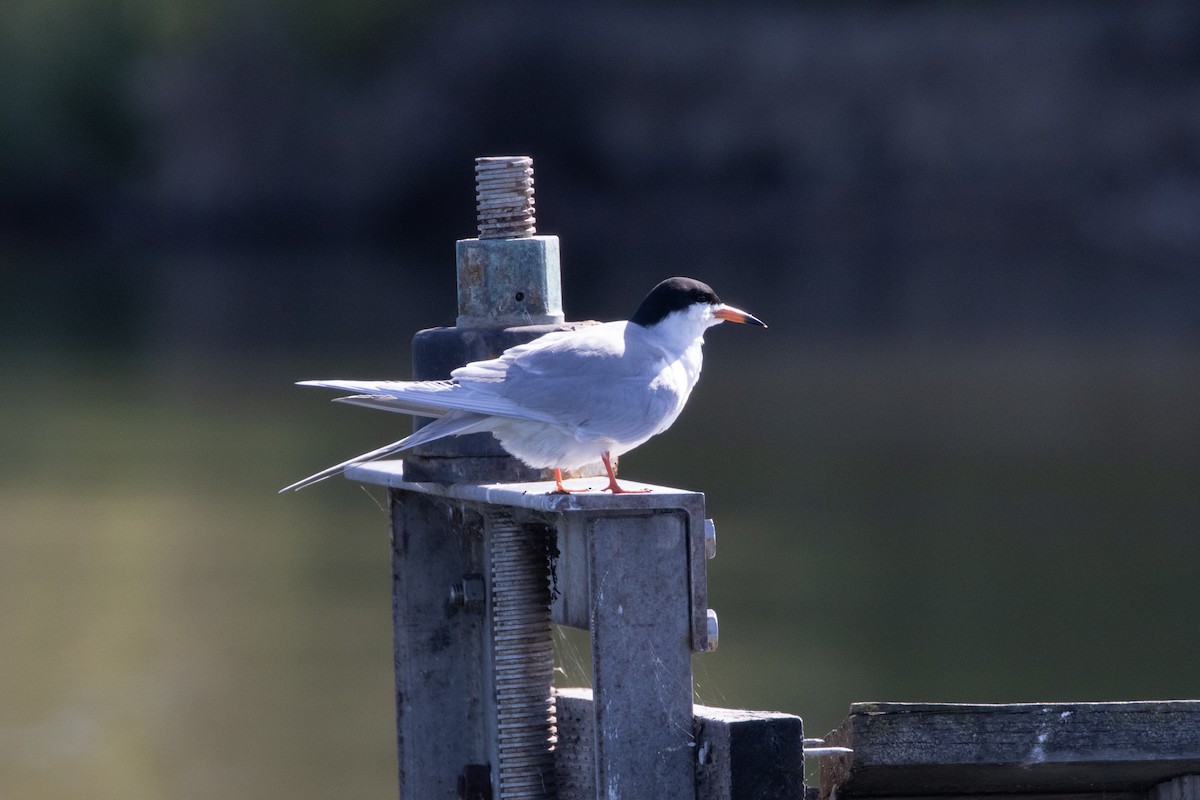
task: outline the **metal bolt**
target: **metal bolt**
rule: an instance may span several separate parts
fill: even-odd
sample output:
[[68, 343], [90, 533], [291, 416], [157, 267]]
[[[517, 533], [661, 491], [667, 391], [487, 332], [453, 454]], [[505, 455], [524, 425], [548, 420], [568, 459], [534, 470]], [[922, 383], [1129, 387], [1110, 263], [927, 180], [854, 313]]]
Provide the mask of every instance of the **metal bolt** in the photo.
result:
[[532, 157], [524, 156], [500, 156], [476, 158], [477, 211], [479, 239], [489, 239], [528, 238], [535, 234]]
[[853, 754], [853, 749], [840, 746], [827, 746], [824, 740], [819, 738], [805, 738], [803, 741], [803, 758], [819, 758], [827, 756], [843, 756]]
[[706, 651], [711, 652], [717, 649], [719, 634], [717, 613], [711, 608], [707, 610], [707, 644]]
[[465, 574], [461, 582], [450, 586], [449, 599], [452, 604], [460, 606], [468, 613], [477, 614], [483, 613], [485, 606], [485, 588], [484, 577], [477, 573]]
[[706, 519], [704, 536], [705, 554], [706, 559], [713, 559], [716, 554], [716, 533], [714, 520], [710, 519]]
[[562, 312], [558, 238], [554, 236], [535, 235], [532, 158], [525, 156], [493, 156], [476, 158], [478, 238], [459, 240], [456, 245], [459, 311], [455, 326], [461, 328], [506, 328], [525, 325], [561, 324], [565, 318]]

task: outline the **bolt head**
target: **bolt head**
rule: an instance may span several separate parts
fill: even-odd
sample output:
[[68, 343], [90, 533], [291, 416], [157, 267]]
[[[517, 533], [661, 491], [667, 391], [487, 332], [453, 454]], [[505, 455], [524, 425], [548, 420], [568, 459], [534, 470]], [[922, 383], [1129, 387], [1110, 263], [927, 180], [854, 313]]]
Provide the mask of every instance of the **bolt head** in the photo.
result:
[[462, 581], [451, 586], [449, 592], [449, 599], [451, 604], [459, 606], [469, 613], [476, 614], [482, 614], [486, 604], [484, 577], [476, 572], [464, 576]]
[[717, 613], [712, 609], [707, 609], [707, 651], [710, 652], [717, 650], [719, 631]]

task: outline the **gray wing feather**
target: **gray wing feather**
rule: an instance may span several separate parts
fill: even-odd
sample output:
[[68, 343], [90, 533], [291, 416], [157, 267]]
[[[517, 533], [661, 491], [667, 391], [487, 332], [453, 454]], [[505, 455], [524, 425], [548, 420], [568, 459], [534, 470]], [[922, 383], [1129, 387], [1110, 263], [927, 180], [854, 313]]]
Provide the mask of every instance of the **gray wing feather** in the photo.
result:
[[[386, 409], [421, 416], [438, 416], [452, 410], [542, 422], [555, 422], [554, 416], [545, 409], [524, 407], [503, 395], [488, 391], [482, 391], [473, 383], [462, 384], [450, 381], [405, 382], [394, 381], [319, 380], [302, 382], [297, 385], [314, 386], [351, 391], [361, 395], [392, 398]], [[376, 400], [372, 405], [378, 409], [384, 405]], [[441, 414], [430, 413], [437, 409], [441, 409]]]
[[331, 477], [350, 466], [379, 459], [388, 455], [449, 436], [475, 432], [487, 429], [491, 421], [484, 416], [462, 412], [451, 412], [423, 427], [409, 436], [380, 448], [359, 455], [353, 458], [330, 467], [281, 489], [279, 493], [298, 490]]
[[355, 395], [351, 396], [334, 398], [333, 402], [343, 403], [392, 412], [403, 413], [424, 417], [439, 418], [450, 412], [445, 408], [424, 405], [384, 395]]

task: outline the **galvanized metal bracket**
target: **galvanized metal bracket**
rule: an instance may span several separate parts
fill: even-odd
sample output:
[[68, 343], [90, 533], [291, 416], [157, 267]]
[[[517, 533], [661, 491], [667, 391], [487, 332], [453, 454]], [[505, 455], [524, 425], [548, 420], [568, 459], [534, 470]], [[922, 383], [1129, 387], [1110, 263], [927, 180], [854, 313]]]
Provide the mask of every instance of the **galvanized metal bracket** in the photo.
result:
[[[431, 502], [448, 520], [490, 519], [499, 513], [511, 521], [518, 540], [542, 536], [551, 585], [541, 612], [557, 623], [590, 631], [594, 702], [591, 706], [596, 780], [610, 795], [695, 798], [696, 758], [693, 725], [692, 653], [712, 650], [716, 637], [708, 607], [706, 561], [713, 542], [702, 494], [624, 481], [626, 488], [649, 491], [615, 495], [599, 491], [608, 481], [597, 478], [594, 492], [556, 494], [553, 482], [490, 484], [407, 482], [402, 461], [379, 461], [352, 467], [345, 472], [348, 479], [390, 487], [406, 519]], [[466, 631], [464, 659], [482, 659], [485, 672], [459, 662], [463, 681], [486, 689], [479, 703], [462, 705], [462, 714], [501, 719], [500, 735], [453, 756], [470, 760], [480, 748], [491, 751], [493, 786], [502, 793], [508, 774], [517, 788], [548, 777], [545, 767], [526, 767], [551, 751], [537, 747], [506, 761], [504, 739], [515, 722], [536, 721], [539, 698], [547, 698], [550, 688], [540, 649], [526, 662], [499, 650], [500, 637], [512, 631], [496, 606], [490, 609], [491, 641], [478, 649], [474, 633]], [[488, 522], [477, 545], [452, 530], [447, 532], [445, 547], [462, 552], [452, 590], [452, 614], [466, 609], [474, 594], [470, 571], [492, 569], [489, 604], [497, 602], [497, 560], [506, 566], [519, 560], [502, 553]], [[441, 647], [426, 647], [431, 639], [453, 648], [442, 636], [444, 620], [413, 620], [397, 595], [397, 661], [425, 661], [443, 671]], [[404, 722], [404, 708], [421, 701], [402, 685], [398, 674], [402, 769], [421, 770], [438, 755], [423, 738], [421, 726]], [[408, 556], [396, 574], [406, 596], [433, 568], [429, 561]], [[535, 685], [501, 686], [495, 668], [520, 663], [519, 672], [546, 674], [541, 695]], [[509, 716], [498, 706], [518, 690], [525, 695]], [[456, 706], [445, 697], [429, 696], [442, 706], [429, 711], [440, 718]], [[425, 666], [409, 663], [406, 670], [419, 683], [429, 672]], [[531, 573], [514, 581], [517, 592], [538, 583]], [[534, 641], [533, 632], [516, 631], [514, 642]], [[540, 739], [532, 727], [519, 737], [531, 741]], [[531, 618], [533, 607], [518, 613], [520, 619]]]
[[693, 652], [700, 653], [715, 649], [709, 621], [706, 561], [716, 544], [711, 521], [705, 519], [704, 494], [624, 480], [625, 487], [650, 491], [615, 495], [599, 490], [607, 481], [596, 479], [596, 492], [553, 494], [553, 481], [504, 484], [450, 484], [406, 481], [402, 461], [377, 461], [350, 467], [346, 471], [346, 478], [470, 504], [509, 506], [524, 521], [536, 521], [553, 526], [557, 530], [559, 555], [556, 564], [557, 594], [552, 611], [554, 623], [590, 630], [596, 603], [604, 601], [604, 571], [596, 549], [609, 526], [637, 528], [660, 516], [675, 519], [683, 534], [675, 550], [662, 542], [656, 555], [660, 562], [671, 558], [674, 568], [686, 577], [690, 645]]

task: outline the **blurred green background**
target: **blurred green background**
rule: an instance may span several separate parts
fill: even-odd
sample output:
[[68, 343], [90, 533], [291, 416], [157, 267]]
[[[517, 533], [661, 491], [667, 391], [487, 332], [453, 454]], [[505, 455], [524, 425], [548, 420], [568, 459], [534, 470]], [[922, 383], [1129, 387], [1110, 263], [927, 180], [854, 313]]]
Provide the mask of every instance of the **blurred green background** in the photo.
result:
[[[395, 788], [388, 527], [383, 493], [337, 480], [286, 498], [275, 490], [328, 464], [399, 437], [408, 420], [338, 406], [290, 384], [305, 377], [407, 377], [411, 335], [455, 317], [453, 240], [473, 236], [473, 157], [514, 152], [535, 156], [540, 231], [562, 237], [564, 304], [570, 319], [626, 317], [659, 278], [692, 274], [772, 326], [711, 332], [704, 378], [674, 429], [621, 460], [625, 477], [704, 492], [719, 532], [709, 597], [721, 620], [721, 649], [694, 660], [700, 702], [795, 712], [820, 736], [857, 700], [1005, 702], [1196, 697], [1200, 481], [1200, 14], [1191, 2], [684, 4], [382, 3], [17, 0], [0, 21], [0, 560], [0, 796], [27, 798], [383, 797]], [[575, 638], [564, 640], [563, 668], [575, 676], [580, 660]]]

